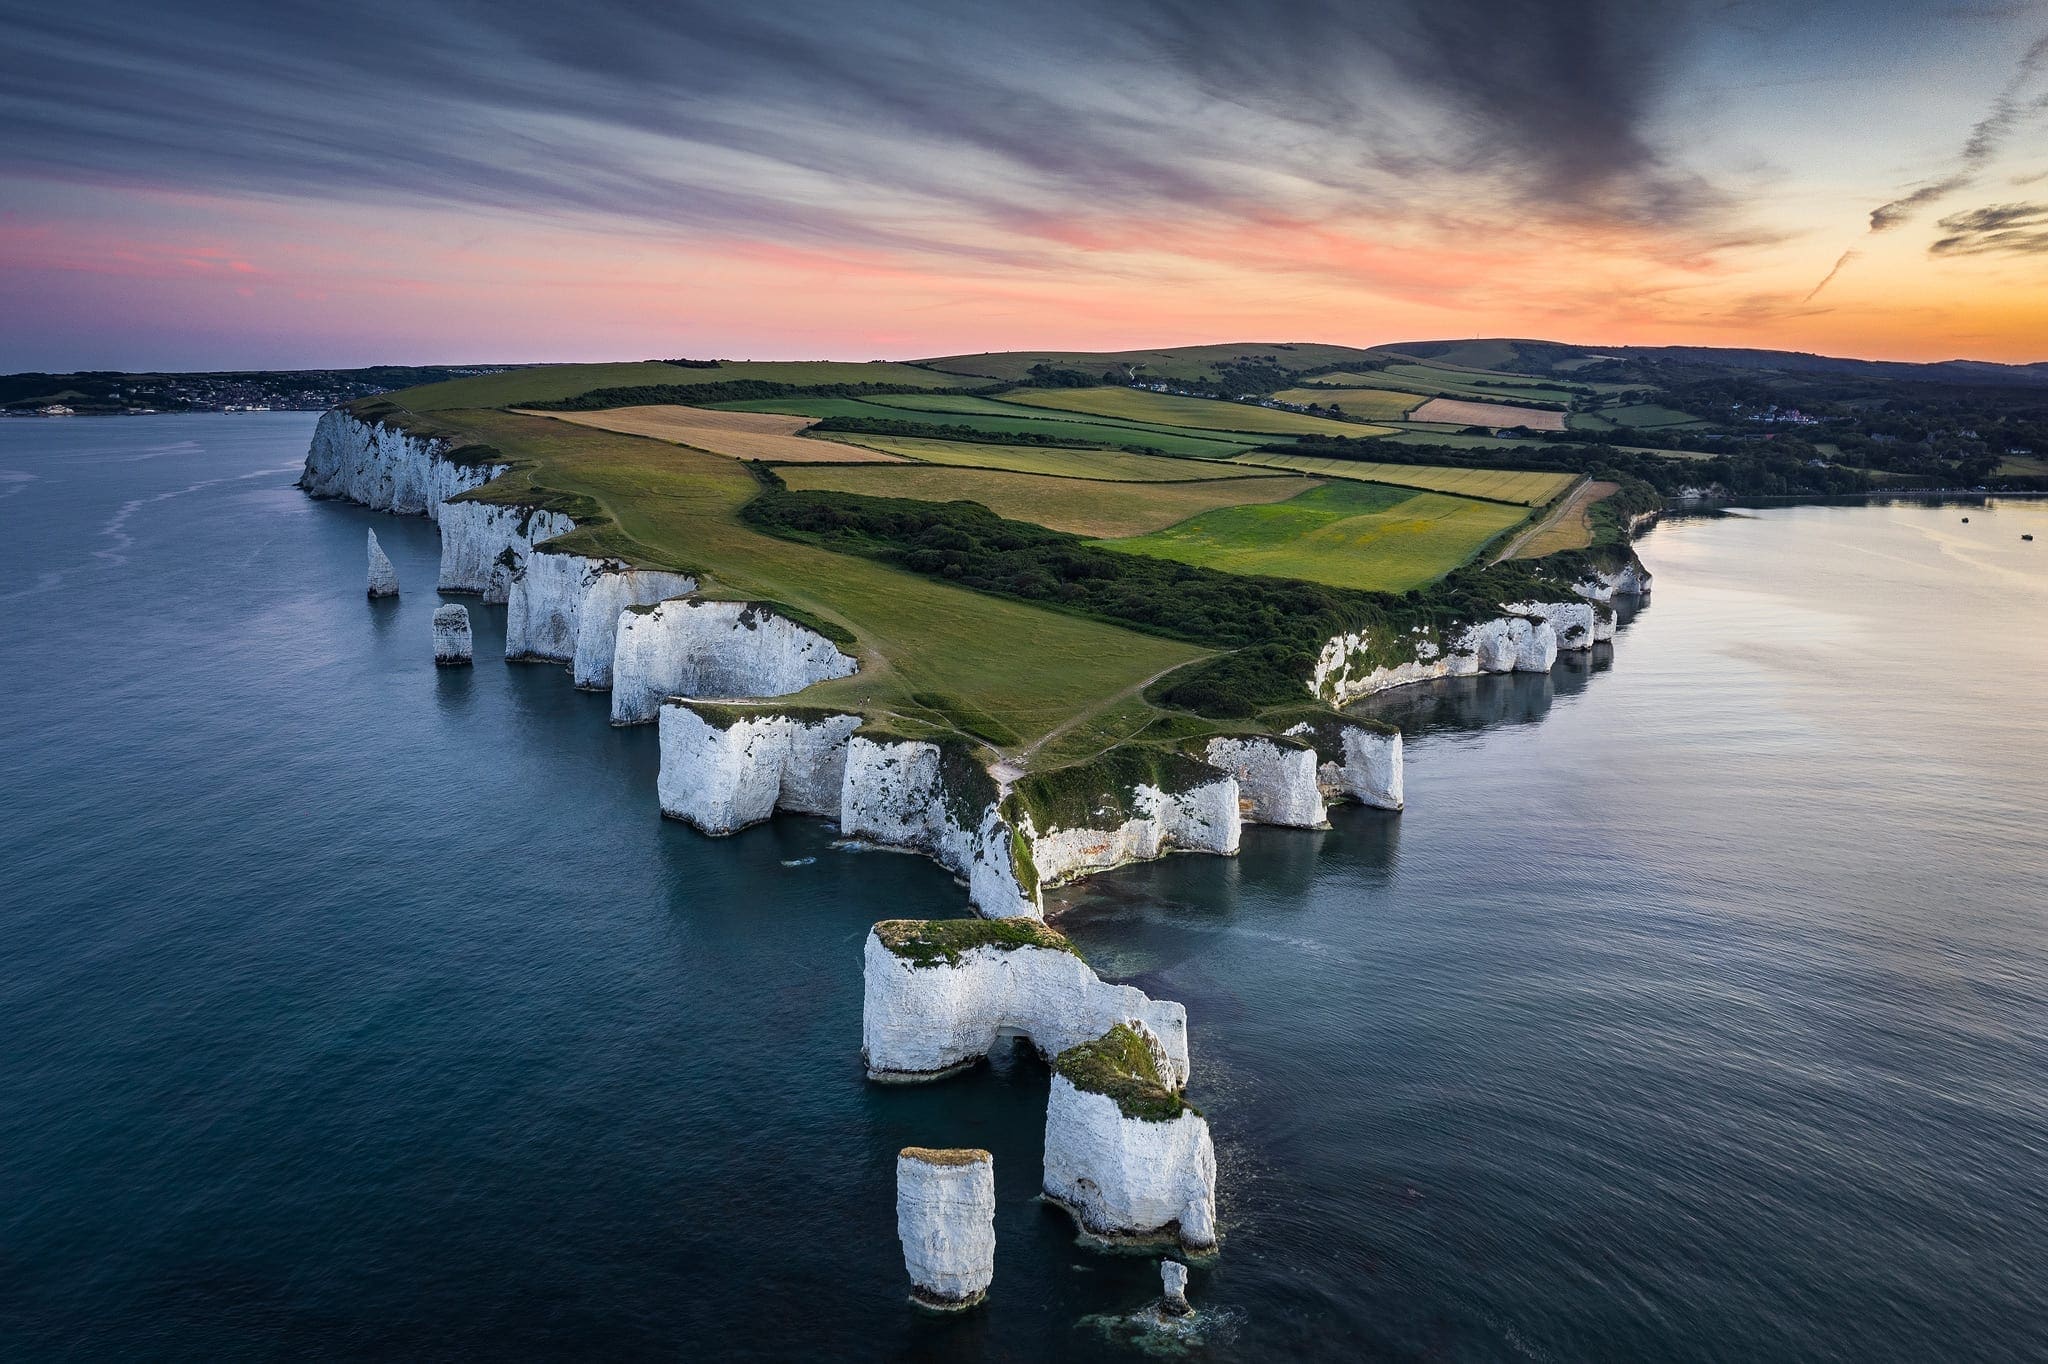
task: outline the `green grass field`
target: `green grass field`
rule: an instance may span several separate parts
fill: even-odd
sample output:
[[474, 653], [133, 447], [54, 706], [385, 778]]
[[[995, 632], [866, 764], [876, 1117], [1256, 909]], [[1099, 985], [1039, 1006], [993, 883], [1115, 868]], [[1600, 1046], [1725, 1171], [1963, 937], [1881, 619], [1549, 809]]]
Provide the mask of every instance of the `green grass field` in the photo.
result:
[[837, 416], [920, 422], [965, 427], [978, 432], [1033, 434], [1157, 450], [1172, 455], [1222, 459], [1273, 438], [1264, 436], [1231, 438], [1219, 435], [1209, 436], [1169, 426], [1150, 427], [1131, 422], [1093, 421], [1062, 411], [997, 402], [961, 394], [949, 401], [975, 406], [943, 409], [909, 408], [877, 400], [837, 398], [785, 398], [716, 404], [725, 409], [826, 417]]
[[1306, 434], [1359, 437], [1386, 433], [1388, 428], [1342, 422], [1242, 403], [1160, 394], [1138, 389], [1108, 387], [1088, 389], [1035, 389], [1008, 393], [1004, 400], [1026, 405], [1201, 430], [1255, 433]]
[[2048, 476], [2048, 459], [2032, 456], [2018, 456], [2008, 455], [2003, 458], [1996, 472], [1999, 476], [2021, 477], [2037, 477]]
[[1343, 587], [1400, 591], [1432, 581], [1470, 559], [1487, 541], [1521, 522], [1528, 514], [1520, 507], [1373, 484], [1347, 482], [1330, 484], [1281, 503], [1214, 510], [1147, 536], [1102, 542], [1110, 548], [1239, 573], [1301, 578]]
[[1703, 420], [1683, 411], [1655, 404], [1635, 404], [1604, 408], [1595, 413], [1572, 413], [1567, 421], [1569, 429], [1598, 431], [1611, 430], [1624, 426], [1641, 429], [1675, 428], [1707, 425]]
[[1027, 378], [1033, 365], [1040, 364], [1098, 375], [1136, 364], [1143, 376], [1163, 380], [1217, 380], [1219, 363], [1234, 362], [1270, 363], [1287, 370], [1302, 370], [1365, 359], [1371, 352], [1351, 347], [1304, 343], [1242, 343], [1116, 352], [1045, 351], [988, 353], [943, 357], [917, 362], [937, 370], [1015, 382]]
[[1531, 471], [1495, 470], [1353, 461], [1311, 456], [1259, 454], [1242, 457], [1238, 462], [1271, 468], [1298, 470], [1304, 473], [1435, 491], [1531, 506], [1541, 505], [1555, 498], [1573, 483], [1577, 475]]
[[1381, 388], [1335, 388], [1305, 387], [1280, 391], [1273, 396], [1279, 401], [1300, 404], [1340, 405], [1348, 415], [1376, 420], [1398, 420], [1426, 400], [1420, 395]]
[[1579, 395], [1574, 389], [1530, 376], [1464, 371], [1441, 366], [1417, 363], [1399, 363], [1387, 367], [1382, 376], [1390, 387], [1417, 386], [1440, 396], [1462, 397], [1510, 403], [1531, 400], [1564, 403]]
[[1179, 482], [1208, 480], [1258, 472], [1234, 463], [1137, 454], [1115, 450], [991, 444], [913, 437], [871, 436], [842, 433], [837, 439], [925, 463], [1016, 471], [1063, 477], [1136, 482]]
[[1282, 501], [1320, 485], [1314, 480], [1299, 477], [1231, 478], [1192, 482], [1115, 483], [1014, 472], [908, 465], [786, 466], [779, 471], [791, 488], [826, 489], [882, 497], [906, 497], [938, 502], [965, 500], [980, 503], [1001, 516], [1096, 538], [1128, 537], [1163, 529], [1199, 513], [1223, 506]]
[[513, 470], [489, 488], [493, 501], [531, 501], [534, 486], [587, 495], [616, 520], [616, 527], [579, 530], [563, 541], [564, 547], [697, 572], [708, 596], [776, 600], [837, 623], [857, 635], [862, 672], [806, 691], [805, 702], [854, 705], [915, 720], [924, 708], [908, 700], [912, 693], [943, 693], [1001, 717], [1025, 739], [1035, 738], [1102, 700], [1203, 651], [1190, 646], [958, 588], [871, 562], [767, 536], [738, 521], [736, 511], [760, 490], [745, 466], [724, 457], [540, 417], [493, 411], [448, 412], [445, 419], [532, 466]]
[[597, 389], [657, 385], [703, 385], [747, 379], [796, 384], [882, 383], [941, 388], [976, 385], [974, 380], [933, 372], [897, 362], [732, 362], [709, 368], [685, 368], [657, 362], [552, 365], [453, 380], [404, 391], [403, 402], [412, 412], [521, 405], [572, 398]]

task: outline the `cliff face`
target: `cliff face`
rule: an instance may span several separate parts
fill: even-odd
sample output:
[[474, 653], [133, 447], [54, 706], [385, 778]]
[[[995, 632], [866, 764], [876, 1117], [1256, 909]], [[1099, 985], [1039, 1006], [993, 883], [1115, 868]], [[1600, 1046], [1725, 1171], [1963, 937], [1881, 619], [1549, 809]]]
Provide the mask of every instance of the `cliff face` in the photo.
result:
[[1052, 948], [979, 946], [961, 952], [955, 964], [919, 965], [891, 950], [876, 932], [869, 933], [864, 956], [863, 1049], [870, 1076], [883, 1080], [935, 1079], [984, 1056], [1003, 1039], [1023, 1035], [1048, 1059], [1126, 1020], [1139, 1019], [1157, 1036], [1176, 1084], [1185, 1084], [1189, 1069], [1186, 1011], [1179, 1003], [1153, 1000], [1135, 987], [1105, 983], [1077, 954]]
[[1213, 1144], [1205, 1118], [1190, 1110], [1167, 1122], [1125, 1116], [1114, 1097], [1080, 1090], [1063, 1075], [1053, 1075], [1045, 1128], [1043, 1192], [1070, 1210], [1087, 1233], [1112, 1241], [1146, 1241], [1173, 1238], [1191, 1253], [1212, 1250], [1217, 1242], [1214, 1207], [1216, 1174]]
[[1573, 590], [1582, 596], [1597, 602], [1607, 602], [1617, 595], [1646, 596], [1651, 593], [1653, 576], [1640, 561], [1631, 557], [1628, 562], [1612, 572], [1593, 571], [1575, 584]]
[[1402, 735], [1391, 726], [1334, 715], [1294, 725], [1286, 732], [1310, 744], [1316, 753], [1318, 781], [1327, 799], [1352, 799], [1370, 807], [1398, 810], [1404, 806], [1404, 763]]
[[687, 576], [655, 570], [635, 569], [617, 559], [597, 559], [536, 548], [510, 587], [507, 617], [506, 658], [570, 663], [578, 686], [599, 690], [609, 686], [619, 614], [628, 606], [646, 604], [695, 591], [695, 581]]
[[995, 1244], [995, 1197], [992, 1155], [980, 1149], [936, 1150], [912, 1147], [900, 1151], [897, 1163], [897, 1227], [915, 1302], [939, 1310], [961, 1310], [981, 1301], [993, 1279]]
[[[1014, 860], [1011, 829], [997, 809], [994, 786], [972, 757], [960, 756], [951, 765], [955, 770], [949, 781], [941, 745], [929, 741], [867, 737], [856, 733], [849, 742], [840, 811], [841, 830], [847, 836], [924, 852], [966, 882], [970, 903], [986, 918], [1037, 917], [1042, 913], [1035, 883], [1027, 891]], [[985, 792], [966, 789], [969, 782], [989, 787]]]
[[1160, 857], [1173, 848], [1234, 856], [1239, 848], [1242, 824], [1237, 780], [1227, 772], [1212, 769], [1206, 780], [1173, 790], [1142, 783], [1132, 791], [1128, 816], [1114, 823], [1115, 816], [1072, 827], [1052, 827], [1041, 833], [1027, 814], [1021, 818], [1020, 831], [1029, 842], [1041, 887], [1056, 886], [1093, 873]]
[[506, 604], [512, 581], [525, 567], [535, 545], [574, 530], [574, 521], [565, 514], [543, 509], [468, 501], [453, 501], [440, 508], [441, 556], [438, 587], [441, 592], [479, 593], [486, 604]]
[[1209, 763], [1235, 776], [1245, 818], [1260, 824], [1302, 828], [1322, 827], [1328, 822], [1319, 776], [1319, 764], [1314, 749], [1298, 740], [1257, 737], [1231, 737], [1211, 739], [1205, 753]]
[[445, 458], [451, 443], [441, 438], [413, 436], [378, 423], [360, 421], [339, 408], [323, 414], [317, 425], [298, 486], [315, 497], [349, 499], [377, 510], [439, 518], [441, 504], [449, 498], [489, 481], [506, 468], [503, 464], [461, 465]]
[[662, 812], [712, 835], [728, 834], [769, 817], [778, 810], [836, 817], [840, 812], [849, 740], [861, 717], [823, 713], [730, 715], [707, 714], [681, 700], [660, 707], [659, 732], [661, 756], [657, 788]]
[[670, 696], [717, 698], [775, 697], [799, 691], [817, 682], [850, 675], [858, 664], [823, 636], [757, 603], [676, 599], [659, 602], [648, 610], [627, 610], [619, 619], [611, 669], [612, 723], [621, 725], [654, 721], [663, 701]]
[[473, 648], [472, 632], [467, 609], [459, 604], [441, 605], [435, 610], [432, 621], [434, 657], [438, 666], [460, 666], [471, 664]]
[[1323, 648], [1309, 682], [1310, 692], [1338, 707], [1382, 690], [1440, 678], [1517, 671], [1545, 671], [1554, 664], [1558, 645], [1555, 631], [1549, 625], [1517, 615], [1503, 615], [1466, 628], [1444, 641], [1423, 637], [1410, 642], [1411, 660], [1397, 664], [1374, 663], [1372, 653], [1374, 641], [1364, 633], [1335, 636]]
[[1310, 693], [1338, 707], [1379, 691], [1439, 678], [1514, 671], [1544, 671], [1554, 665], [1558, 649], [1577, 650], [1614, 637], [1614, 620], [1606, 605], [1615, 595], [1645, 595], [1650, 591], [1651, 575], [1633, 555], [1611, 571], [1592, 569], [1571, 585], [1571, 592], [1586, 601], [1531, 601], [1501, 604], [1502, 616], [1478, 622], [1445, 637], [1419, 625], [1413, 634], [1394, 640], [1376, 639], [1364, 632], [1334, 636], [1324, 645], [1308, 683]]

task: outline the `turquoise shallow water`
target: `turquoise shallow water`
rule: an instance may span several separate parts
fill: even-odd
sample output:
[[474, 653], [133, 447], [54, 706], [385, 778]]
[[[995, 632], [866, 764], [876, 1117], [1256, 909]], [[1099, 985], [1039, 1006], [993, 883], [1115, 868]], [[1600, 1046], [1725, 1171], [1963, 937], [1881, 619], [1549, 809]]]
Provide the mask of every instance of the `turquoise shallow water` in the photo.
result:
[[[474, 606], [480, 666], [432, 668], [434, 527], [307, 500], [291, 488], [313, 419], [278, 414], [0, 423], [0, 511], [7, 515], [0, 780], [0, 1353], [12, 1358], [1137, 1358], [1101, 1324], [1157, 1291], [1152, 1263], [1083, 1252], [1062, 1217], [1033, 1202], [1045, 1073], [1027, 1057], [922, 1090], [868, 1087], [858, 1065], [860, 939], [876, 917], [959, 912], [958, 888], [922, 859], [833, 851], [823, 822], [791, 819], [715, 842], [656, 817], [652, 734], [614, 730], [559, 669], [499, 664], [503, 613]], [[1216, 1359], [2010, 1359], [2043, 1357], [2048, 1219], [2048, 643], [2048, 506], [1793, 508], [1659, 526], [1642, 546], [1660, 589], [1613, 652], [1552, 673], [1396, 693], [1380, 709], [1410, 730], [1408, 812], [1340, 811], [1327, 833], [1252, 830], [1239, 860], [1184, 857], [1100, 879], [1066, 895], [1064, 921], [1101, 969], [1186, 1002], [1222, 1169], [1225, 1254], [1191, 1286], [1208, 1326], [1193, 1353]], [[910, 1313], [893, 1235], [893, 1150], [906, 1143], [987, 1145], [999, 1162], [998, 1280], [987, 1309], [955, 1322]], [[395, 604], [363, 600], [363, 527], [376, 526], [407, 588]]]

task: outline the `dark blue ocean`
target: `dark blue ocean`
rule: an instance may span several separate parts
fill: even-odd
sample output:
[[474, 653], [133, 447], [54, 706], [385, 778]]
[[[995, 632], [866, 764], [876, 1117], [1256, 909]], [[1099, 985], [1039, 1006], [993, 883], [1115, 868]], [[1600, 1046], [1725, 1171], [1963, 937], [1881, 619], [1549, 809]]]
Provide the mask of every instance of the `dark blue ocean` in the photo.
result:
[[[960, 913], [961, 891], [922, 859], [835, 851], [826, 823], [791, 818], [718, 842], [658, 818], [653, 733], [615, 730], [559, 668], [501, 664], [502, 611], [474, 604], [479, 666], [438, 672], [429, 658], [436, 530], [295, 492], [311, 415], [0, 421], [0, 936], [0, 1357], [11, 1359], [1131, 1359], [1168, 1341], [1124, 1338], [1113, 1321], [1157, 1293], [1154, 1262], [1081, 1250], [1065, 1217], [1035, 1202], [1046, 1073], [1026, 1057], [925, 1089], [872, 1088], [859, 1067], [860, 942], [877, 917]], [[2048, 504], [1780, 508], [1666, 523], [1642, 543], [1658, 589], [1611, 650], [1540, 677], [1480, 679], [1383, 698], [1410, 735], [1407, 812], [1339, 811], [1329, 832], [1249, 831], [1236, 861], [1185, 855], [1068, 893], [1062, 921], [1102, 971], [1186, 1003], [1221, 1169], [1224, 1254], [1194, 1277], [1198, 1359], [2004, 1361], [2048, 1356]], [[893, 1152], [907, 1144], [988, 1146], [997, 1156], [999, 1261], [990, 1303], [962, 1320], [932, 1321], [907, 1309], [893, 1217]], [[405, 585], [396, 603], [364, 599], [364, 527], [376, 527]]]

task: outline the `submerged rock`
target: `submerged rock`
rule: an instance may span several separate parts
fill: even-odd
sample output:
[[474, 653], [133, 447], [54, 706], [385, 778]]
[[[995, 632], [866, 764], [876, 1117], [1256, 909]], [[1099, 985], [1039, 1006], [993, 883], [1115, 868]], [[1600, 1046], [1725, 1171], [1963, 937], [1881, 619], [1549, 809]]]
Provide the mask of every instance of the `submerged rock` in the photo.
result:
[[372, 598], [395, 597], [399, 595], [399, 583], [393, 566], [381, 547], [373, 529], [367, 532], [368, 568], [368, 596]]
[[1158, 1038], [1139, 1020], [1131, 1019], [1060, 1055], [1055, 1062], [1045, 1128], [1043, 1196], [1070, 1211], [1087, 1235], [1115, 1244], [1153, 1244], [1176, 1241], [1188, 1253], [1207, 1253], [1217, 1246], [1214, 1212], [1216, 1171], [1213, 1144], [1205, 1118], [1182, 1095]]
[[1137, 1019], [1161, 1048], [1162, 1069], [1176, 1089], [1185, 1082], [1189, 1066], [1185, 1007], [1175, 1002], [1152, 999], [1133, 986], [1104, 983], [1059, 931], [1030, 920], [891, 920], [877, 924], [868, 936], [864, 956], [863, 1052], [871, 1079], [914, 1082], [942, 1077], [983, 1057], [1002, 1040], [1023, 1036], [1047, 1059], [1102, 1034], [1114, 1024]]
[[1186, 1296], [1189, 1272], [1186, 1266], [1176, 1261], [1166, 1260], [1161, 1262], [1162, 1288], [1162, 1308], [1168, 1315], [1183, 1316], [1193, 1313], [1193, 1309]]
[[472, 663], [473, 650], [471, 626], [466, 608], [458, 604], [447, 604], [436, 608], [433, 618], [434, 659], [438, 666], [460, 666]]
[[982, 1301], [993, 1278], [995, 1244], [993, 1158], [987, 1150], [905, 1147], [897, 1159], [897, 1226], [915, 1303], [934, 1310], [951, 1311], [967, 1309]]

